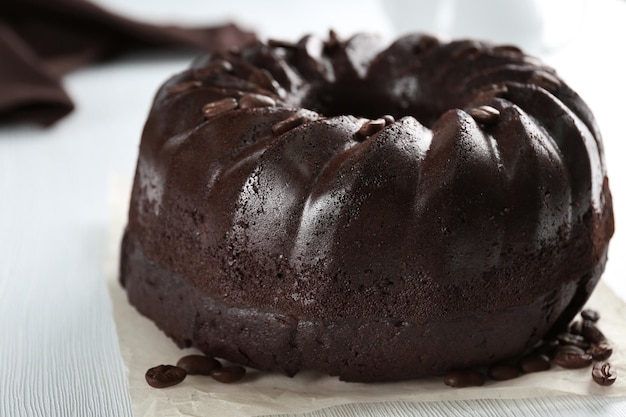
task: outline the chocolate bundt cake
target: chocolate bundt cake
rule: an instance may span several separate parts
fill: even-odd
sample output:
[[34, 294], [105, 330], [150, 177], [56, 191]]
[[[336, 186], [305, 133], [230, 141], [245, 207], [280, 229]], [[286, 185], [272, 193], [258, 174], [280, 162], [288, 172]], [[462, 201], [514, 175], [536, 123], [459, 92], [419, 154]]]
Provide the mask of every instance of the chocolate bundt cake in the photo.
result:
[[551, 69], [513, 47], [466, 40], [445, 43], [424, 34], [404, 36], [388, 46], [372, 35], [358, 35], [342, 42], [333, 33], [326, 42], [308, 35], [296, 43], [273, 41], [199, 59], [187, 70], [169, 80], [158, 93], [143, 132], [128, 221], [122, 248], [121, 279], [131, 303], [182, 347], [193, 345], [207, 354], [256, 368], [294, 374], [301, 370], [315, 370], [351, 381], [386, 381], [440, 374], [449, 369], [487, 364], [521, 355], [551, 330], [563, 327], [582, 307], [602, 274], [613, 229], [613, 215], [600, 134], [589, 108]]

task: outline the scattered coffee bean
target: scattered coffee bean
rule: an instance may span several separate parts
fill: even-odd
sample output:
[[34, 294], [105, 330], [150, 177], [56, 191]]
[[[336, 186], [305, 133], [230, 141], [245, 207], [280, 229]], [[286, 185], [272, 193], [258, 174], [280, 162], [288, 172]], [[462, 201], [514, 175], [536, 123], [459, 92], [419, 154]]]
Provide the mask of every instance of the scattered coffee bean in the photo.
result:
[[208, 103], [204, 106], [202, 110], [204, 115], [207, 119], [220, 114], [237, 108], [238, 104], [237, 100], [233, 98], [226, 98], [224, 99]]
[[201, 355], [189, 355], [182, 358], [177, 362], [176, 366], [183, 369], [190, 375], [209, 375], [213, 370], [221, 367], [221, 363], [214, 358]]
[[605, 386], [610, 386], [616, 381], [617, 375], [616, 371], [609, 362], [598, 362], [593, 366], [592, 373], [592, 377], [595, 382], [600, 385]]
[[383, 118], [378, 118], [380, 119], [370, 120], [364, 123], [359, 130], [358, 134], [362, 136], [367, 137], [379, 132], [385, 128], [386, 122]]
[[597, 322], [600, 318], [600, 313], [595, 310], [589, 309], [585, 309], [581, 311], [581, 317], [585, 320], [589, 320], [593, 322]]
[[558, 365], [567, 369], [577, 369], [586, 367], [592, 364], [593, 360], [592, 356], [577, 346], [571, 345], [562, 346], [557, 349], [553, 361]]
[[543, 354], [539, 354], [535, 353], [526, 356], [521, 359], [519, 365], [523, 372], [528, 373], [539, 372], [544, 371], [550, 369], [551, 365], [549, 357]]
[[584, 320], [582, 326], [581, 335], [588, 341], [592, 343], [598, 343], [607, 340], [605, 336], [598, 328], [593, 321], [589, 320]]
[[160, 365], [150, 369], [146, 372], [145, 377], [146, 380], [149, 385], [155, 388], [164, 388], [179, 384], [181, 382], [185, 379], [187, 372], [183, 369], [176, 366], [168, 365]]
[[251, 94], [245, 94], [239, 101], [239, 106], [241, 109], [263, 107], [272, 107], [276, 105], [275, 100], [268, 96], [259, 94], [249, 93]]
[[486, 105], [476, 107], [469, 110], [470, 116], [476, 120], [476, 122], [486, 125], [490, 125], [495, 123], [498, 121], [500, 114], [499, 110], [493, 107]]
[[245, 376], [246, 370], [243, 366], [229, 366], [216, 369], [210, 372], [210, 376], [216, 380], [223, 383], [232, 383], [236, 382], [240, 380]]
[[609, 345], [607, 341], [605, 340], [591, 346], [586, 352], [592, 356], [593, 360], [600, 361], [605, 361], [610, 358], [613, 352], [613, 348]]
[[520, 375], [520, 371], [518, 367], [511, 365], [501, 364], [497, 364], [489, 367], [488, 372], [487, 371], [489, 377], [494, 380], [501, 381], [512, 379], [517, 377]]
[[581, 335], [577, 335], [570, 333], [561, 333], [556, 336], [559, 342], [563, 345], [567, 345], [576, 346], [582, 349], [586, 349], [590, 346], [589, 342]]
[[472, 386], [482, 386], [485, 382], [485, 376], [480, 372], [474, 369], [458, 369], [449, 371], [445, 374], [444, 381], [445, 384], [452, 387], [460, 388]]

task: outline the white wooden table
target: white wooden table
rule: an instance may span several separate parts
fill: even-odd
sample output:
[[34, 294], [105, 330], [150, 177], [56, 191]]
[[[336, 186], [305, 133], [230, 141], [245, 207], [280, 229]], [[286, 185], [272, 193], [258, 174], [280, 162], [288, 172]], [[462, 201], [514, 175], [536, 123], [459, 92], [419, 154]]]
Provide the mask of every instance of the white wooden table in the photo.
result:
[[[49, 131], [25, 126], [0, 127], [0, 365], [0, 417], [67, 416], [130, 416], [132, 412], [102, 268], [108, 236], [107, 179], [112, 173], [132, 177], [141, 129], [156, 88], [165, 78], [187, 66], [190, 56], [143, 55], [77, 72], [66, 78], [66, 85], [77, 105], [77, 110]], [[626, 300], [626, 234], [620, 229], [626, 214], [626, 165], [622, 160], [626, 151], [625, 110], [624, 54], [626, 3], [618, 0], [596, 0], [588, 3], [583, 24], [573, 40], [561, 48], [542, 55], [582, 95], [595, 112], [603, 131], [616, 212], [617, 232], [612, 243], [605, 281]], [[155, 22], [207, 23], [229, 17], [245, 23], [267, 36], [295, 38], [306, 32], [326, 33], [331, 26], [346, 35], [359, 30], [375, 30], [389, 37], [395, 35], [394, 26], [386, 13], [388, 5], [373, 0], [360, 2], [355, 10], [340, 2], [318, 1], [315, 6], [295, 6], [290, 1], [271, 2], [273, 11], [264, 11], [260, 2], [214, 5], [204, 1], [146, 1], [99, 0], [103, 4], [131, 16]], [[316, 416], [433, 415], [626, 415], [626, 399], [564, 398], [537, 400], [493, 400], [407, 404], [350, 405], [311, 414]], [[325, 6], [338, 12], [328, 17]]]

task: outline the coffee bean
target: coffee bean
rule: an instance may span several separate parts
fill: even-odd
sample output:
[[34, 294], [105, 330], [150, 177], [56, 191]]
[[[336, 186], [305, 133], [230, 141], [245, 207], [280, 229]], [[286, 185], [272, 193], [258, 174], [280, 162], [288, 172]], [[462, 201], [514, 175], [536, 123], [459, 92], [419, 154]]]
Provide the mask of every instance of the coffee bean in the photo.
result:
[[231, 383], [236, 382], [240, 380], [245, 376], [246, 370], [243, 366], [231, 366], [215, 369], [210, 372], [210, 376], [216, 380], [223, 383]]
[[272, 107], [276, 105], [275, 100], [268, 96], [254, 93], [251, 93], [243, 95], [239, 101], [239, 106], [241, 109], [263, 107]]
[[577, 369], [586, 367], [592, 364], [593, 360], [592, 356], [577, 346], [569, 345], [565, 346], [562, 346], [557, 349], [553, 360], [558, 365], [567, 369]]
[[444, 379], [444, 383], [449, 386], [459, 388], [471, 386], [482, 386], [485, 381], [485, 376], [480, 372], [474, 369], [468, 369], [460, 369], [448, 371], [445, 375]]
[[390, 125], [396, 122], [394, 116], [390, 115], [385, 115], [381, 118], [385, 121], [386, 125]]
[[184, 369], [170, 365], [160, 365], [150, 369], [146, 372], [145, 377], [146, 380], [149, 385], [156, 388], [166, 388], [178, 384], [184, 380], [187, 373]]
[[385, 128], [386, 122], [383, 118], [378, 118], [380, 119], [370, 120], [364, 123], [361, 127], [358, 132], [359, 135], [367, 137], [379, 132]]
[[555, 351], [555, 355], [560, 352], [566, 352], [576, 354], [581, 354], [585, 352], [585, 350], [577, 346], [573, 345], [559, 345], [559, 346]]
[[207, 119], [220, 114], [237, 108], [238, 104], [237, 100], [233, 98], [226, 98], [224, 99], [208, 103], [203, 107], [202, 111], [204, 115]]
[[531, 354], [526, 356], [521, 359], [519, 365], [523, 372], [528, 373], [538, 372], [548, 370], [551, 366], [549, 357], [543, 354]]
[[580, 312], [582, 318], [586, 320], [590, 320], [591, 321], [596, 322], [600, 319], [600, 315], [598, 311], [590, 309], [585, 309]]
[[610, 386], [615, 382], [617, 377], [617, 373], [610, 363], [606, 362], [597, 362], [594, 366], [592, 370], [592, 377], [594, 381], [600, 385], [605, 386]]
[[221, 367], [221, 363], [214, 358], [201, 355], [189, 355], [182, 358], [177, 362], [176, 366], [183, 369], [190, 375], [209, 375], [211, 371]]
[[512, 379], [517, 377], [520, 375], [520, 371], [518, 367], [510, 365], [504, 364], [497, 364], [489, 367], [488, 372], [488, 376], [494, 380], [501, 381]]
[[598, 343], [606, 340], [605, 336], [598, 328], [593, 321], [589, 320], [584, 320], [582, 326], [581, 335], [588, 341], [592, 343]]
[[304, 110], [300, 110], [281, 121], [276, 123], [272, 127], [272, 131], [276, 134], [280, 135], [304, 123], [318, 119], [318, 114], [310, 111]]
[[500, 111], [493, 107], [486, 105], [481, 106], [470, 109], [468, 113], [479, 123], [486, 125], [490, 125], [496, 123], [498, 120], [500, 115]]
[[605, 361], [609, 359], [613, 352], [613, 348], [609, 345], [607, 341], [600, 341], [600, 342], [591, 346], [586, 352], [592, 356], [593, 360], [600, 361]]
[[277, 123], [272, 126], [272, 131], [277, 134], [282, 134], [302, 124], [305, 120], [302, 115], [296, 113], [285, 119]]
[[559, 342], [563, 345], [567, 345], [576, 346], [582, 349], [587, 349], [590, 345], [588, 341], [581, 335], [577, 335], [570, 333], [561, 333], [556, 336]]

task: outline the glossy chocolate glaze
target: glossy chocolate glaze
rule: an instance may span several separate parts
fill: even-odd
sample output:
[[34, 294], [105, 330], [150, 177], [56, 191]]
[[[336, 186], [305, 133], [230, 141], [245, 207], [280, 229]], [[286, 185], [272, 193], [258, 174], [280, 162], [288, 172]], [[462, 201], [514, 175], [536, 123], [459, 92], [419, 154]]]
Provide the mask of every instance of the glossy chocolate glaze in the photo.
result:
[[181, 345], [195, 345], [207, 353], [261, 369], [278, 370], [290, 375], [303, 369], [313, 369], [353, 381], [394, 380], [444, 373], [447, 369], [490, 363], [523, 353], [549, 331], [568, 322], [583, 305], [603, 272], [608, 242], [613, 232], [613, 215], [600, 134], [588, 107], [552, 70], [515, 48], [470, 41], [443, 43], [429, 36], [408, 35], [387, 46], [371, 35], [358, 35], [344, 42], [333, 36], [325, 42], [309, 36], [294, 44], [274, 41], [231, 53], [201, 58], [188, 70], [170, 79], [159, 91], [143, 133], [123, 251], [121, 278], [131, 302]]

